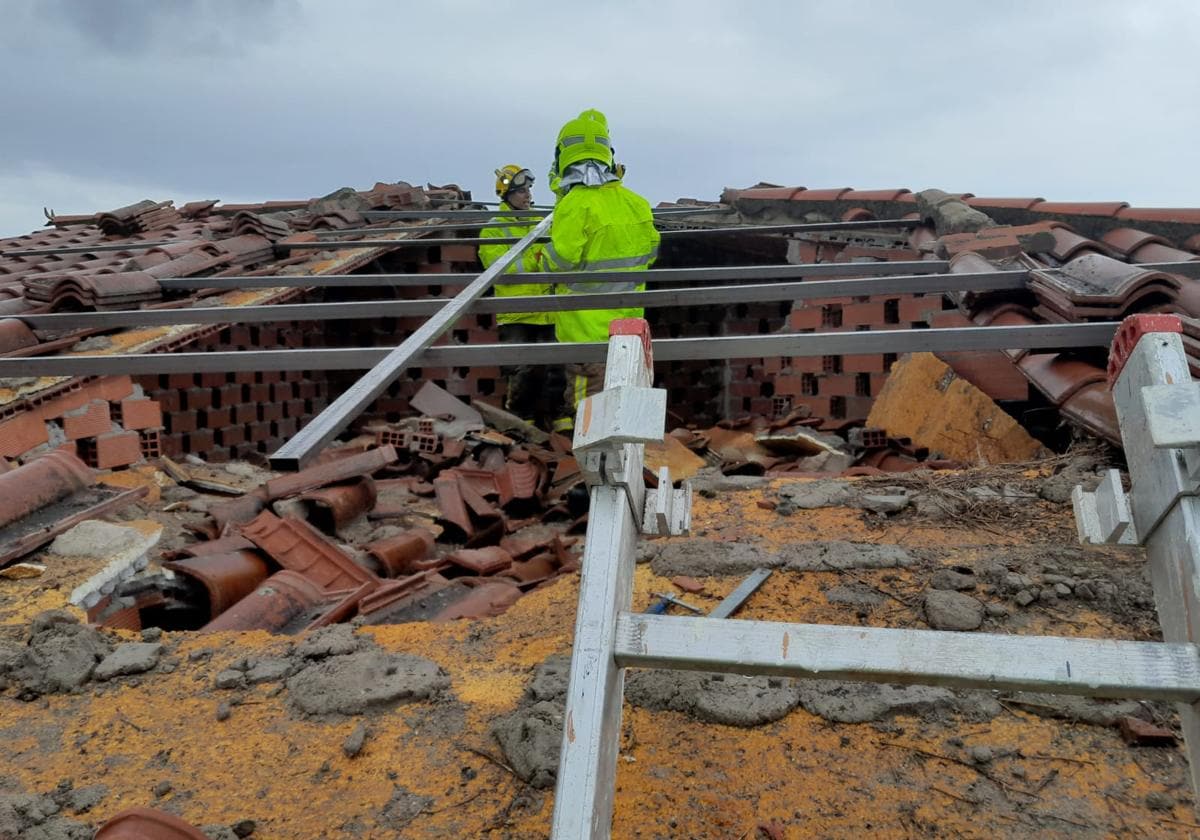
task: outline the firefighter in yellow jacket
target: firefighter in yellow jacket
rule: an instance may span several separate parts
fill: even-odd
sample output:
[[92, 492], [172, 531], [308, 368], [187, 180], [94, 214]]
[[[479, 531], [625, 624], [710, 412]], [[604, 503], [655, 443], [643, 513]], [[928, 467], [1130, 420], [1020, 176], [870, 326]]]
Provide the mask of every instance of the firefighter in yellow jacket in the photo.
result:
[[[550, 169], [548, 185], [557, 198], [561, 198], [560, 184], [561, 176], [558, 171], [557, 148], [555, 160]], [[580, 113], [578, 119], [590, 119], [601, 123], [607, 135], [607, 118], [601, 111], [594, 109], [588, 109]], [[626, 166], [615, 161], [615, 148], [610, 147], [614, 157], [610, 169], [622, 180], [625, 176]]]
[[[631, 274], [627, 282], [588, 281], [581, 278], [555, 285], [555, 294], [642, 290], [646, 287], [636, 276], [648, 268], [656, 257], [660, 238], [648, 201], [624, 186], [613, 168], [612, 145], [605, 122], [583, 115], [565, 124], [557, 135], [555, 172], [559, 173], [559, 200], [555, 208], [549, 239], [542, 256], [546, 270], [556, 272], [614, 271]], [[643, 308], [636, 307], [602, 310], [562, 311], [555, 314], [556, 334], [560, 342], [607, 342], [609, 324], [613, 319], [643, 317]], [[567, 368], [566, 399], [574, 409], [584, 396], [593, 395], [603, 388], [603, 365], [569, 364]]]
[[[544, 413], [547, 426], [564, 414], [556, 394], [547, 402], [545, 393], [561, 390], [562, 370], [542, 365], [516, 365], [502, 370], [507, 382], [506, 409], [528, 421], [536, 421]], [[481, 231], [480, 238], [523, 237], [541, 218], [536, 216], [519, 216], [519, 211], [528, 210], [532, 203], [533, 174], [528, 170], [513, 163], [496, 170], [496, 193], [500, 200], [501, 215], [495, 217], [494, 224]], [[553, 312], [509, 312], [496, 315], [500, 343], [539, 343], [556, 341]], [[547, 295], [551, 293], [550, 285], [542, 283], [514, 284], [497, 283], [493, 288], [496, 297]], [[540, 270], [542, 245], [534, 243], [506, 273], [520, 274]], [[512, 245], [506, 243], [479, 245], [480, 260], [485, 269], [506, 253]]]

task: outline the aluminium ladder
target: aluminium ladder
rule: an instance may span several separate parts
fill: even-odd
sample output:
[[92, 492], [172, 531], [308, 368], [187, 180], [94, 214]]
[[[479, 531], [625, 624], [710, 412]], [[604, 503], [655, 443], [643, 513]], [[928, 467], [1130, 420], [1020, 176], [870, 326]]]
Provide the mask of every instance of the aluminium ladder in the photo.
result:
[[1200, 383], [1191, 381], [1175, 316], [1132, 316], [1121, 326], [1111, 354], [1110, 375], [1132, 481], [1132, 512], [1115, 469], [1093, 494], [1076, 488], [1073, 498], [1081, 542], [1143, 544], [1147, 547], [1164, 643], [796, 624], [631, 613], [632, 580], [638, 534], [682, 534], [690, 528], [690, 487], [674, 491], [664, 468], [656, 489], [647, 489], [642, 480], [644, 443], [661, 440], [665, 419], [665, 392], [653, 388], [649, 326], [639, 318], [612, 322], [604, 392], [581, 402], [576, 419], [575, 448], [591, 497], [552, 825], [552, 840], [595, 840], [610, 837], [625, 667], [645, 667], [1009, 690], [1028, 690], [1102, 697], [1169, 700], [1179, 702], [1194, 789], [1200, 790], [1200, 649]]

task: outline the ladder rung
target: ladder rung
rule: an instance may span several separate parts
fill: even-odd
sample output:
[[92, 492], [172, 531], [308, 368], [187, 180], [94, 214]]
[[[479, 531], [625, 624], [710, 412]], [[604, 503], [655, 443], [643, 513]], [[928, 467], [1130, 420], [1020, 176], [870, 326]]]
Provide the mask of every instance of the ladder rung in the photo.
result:
[[1200, 698], [1200, 660], [1195, 644], [1004, 635], [730, 620], [624, 613], [618, 617], [615, 656], [618, 666], [771, 675], [1005, 690], [1025, 690], [1100, 697], [1193, 702]]

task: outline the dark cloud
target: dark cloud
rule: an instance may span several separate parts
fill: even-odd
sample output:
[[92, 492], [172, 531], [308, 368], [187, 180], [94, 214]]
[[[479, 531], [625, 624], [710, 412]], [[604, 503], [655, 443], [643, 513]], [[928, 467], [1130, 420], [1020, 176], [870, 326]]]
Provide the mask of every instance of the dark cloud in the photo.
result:
[[274, 37], [289, 15], [299, 11], [299, 0], [231, 0], [208, 2], [204, 0], [39, 0], [35, 6], [38, 22], [51, 29], [59, 27], [74, 34], [85, 43], [115, 54], [170, 53], [183, 49], [211, 55], [227, 54], [246, 42]]
[[[1200, 133], [1200, 111], [1189, 106], [1200, 86], [1200, 65], [1189, 57], [1200, 38], [1200, 5], [1192, 0], [1024, 0], [970, 5], [944, 0], [732, 4], [715, 0], [604, 3], [582, 25], [562, 3], [468, 0], [423, 4], [375, 0], [258, 2], [98, 0], [10, 0], [0, 38], [0, 77], [9, 81], [0, 133], [0, 185], [14, 184], [0, 202], [40, 211], [39, 173], [55, 173], [55, 194], [68, 195], [72, 177], [80, 183], [79, 201], [94, 200], [100, 184], [154, 185], [170, 194], [144, 197], [302, 198], [382, 180], [457, 182], [487, 198], [496, 166], [516, 161], [543, 175], [534, 191], [543, 201], [554, 136], [562, 122], [588, 106], [605, 110], [632, 186], [654, 200], [717, 196], [721, 188], [764, 180], [809, 186], [941, 188], [987, 194], [1196, 206], [1200, 186], [1191, 140]], [[61, 212], [95, 210], [57, 199]]]

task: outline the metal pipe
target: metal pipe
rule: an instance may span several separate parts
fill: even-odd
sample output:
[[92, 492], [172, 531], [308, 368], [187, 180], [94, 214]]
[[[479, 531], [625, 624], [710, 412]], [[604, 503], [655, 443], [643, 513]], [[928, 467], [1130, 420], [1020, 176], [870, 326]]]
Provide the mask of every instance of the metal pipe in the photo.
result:
[[[845, 221], [831, 222], [714, 228], [669, 229], [660, 231], [660, 236], [669, 237], [692, 235], [749, 235], [795, 233], [827, 231], [879, 230], [889, 228], [909, 228], [919, 225], [921, 221], [914, 219], [894, 219], [873, 221]], [[453, 245], [511, 244], [521, 241], [515, 237], [482, 238], [478, 237], [450, 238], [416, 238], [401, 240], [383, 240], [373, 239], [337, 242], [338, 248], [379, 247], [402, 245], [429, 247]], [[312, 242], [277, 242], [276, 247], [293, 250], [329, 248], [333, 243], [326, 241]], [[536, 241], [548, 241], [549, 237], [545, 235]]]
[[[651, 308], [801, 300], [837, 297], [912, 294], [953, 291], [974, 292], [1025, 289], [1026, 271], [998, 271], [992, 272], [916, 275], [766, 284], [531, 296], [482, 298], [473, 302], [462, 314], [573, 311], [630, 307]], [[210, 307], [14, 315], [31, 329], [48, 330], [87, 329], [161, 325], [229, 323], [255, 323], [298, 320], [352, 320], [379, 317], [427, 317], [438, 313], [452, 298], [403, 301], [365, 301], [230, 307]], [[510, 276], [528, 278], [520, 274]]]
[[[515, 222], [501, 223], [487, 221], [383, 228], [379, 227], [335, 229], [312, 231], [318, 236], [327, 238], [351, 235], [368, 235], [381, 233], [462, 230], [480, 230], [492, 227], [501, 227]], [[726, 228], [667, 229], [659, 232], [673, 234], [717, 231], [724, 232], [777, 233], [810, 230], [837, 230], [850, 229], [846, 225], [867, 226], [878, 223], [856, 222], [831, 222], [761, 226], [741, 226]], [[517, 240], [512, 238], [495, 237], [483, 241], [506, 244]], [[917, 220], [893, 220], [888, 225], [899, 221], [906, 226], [915, 224]], [[678, 224], [670, 219], [659, 217], [654, 221], [670, 224]], [[507, 211], [515, 214], [524, 211]], [[535, 221], [531, 218], [525, 221]]]
[[151, 248], [200, 242], [201, 240], [176, 239], [159, 241], [141, 242], [133, 240], [122, 243], [100, 243], [93, 245], [85, 245], [0, 251], [0, 258], [8, 258], [65, 254], [73, 254], [114, 251], [128, 251], [132, 252], [146, 250]]
[[[482, 218], [508, 214], [512, 210], [482, 209], [407, 210], [361, 211], [363, 217], [369, 219], [416, 219], [439, 218]], [[729, 214], [736, 212], [730, 207], [698, 207], [694, 209], [672, 207], [670, 208], [657, 208], [652, 211], [655, 216], [683, 216]], [[550, 210], [530, 208], [519, 212], [528, 215], [545, 215]]]
[[[707, 360], [853, 354], [1025, 349], [1061, 351], [1089, 347], [1108, 347], [1118, 326], [1114, 321], [1077, 324], [1044, 324], [1004, 327], [977, 327], [673, 339], [657, 339], [652, 343], [655, 361]], [[252, 351], [0, 358], [0, 378], [30, 376], [97, 376], [101, 375], [308, 370], [363, 370], [375, 366], [390, 354], [389, 348], [353, 348]], [[411, 359], [410, 367], [462, 367], [525, 364], [560, 364], [604, 361], [607, 345], [603, 343], [549, 344], [494, 344], [427, 347]]]
[[440, 223], [425, 225], [353, 228], [322, 230], [311, 231], [320, 237], [333, 237], [351, 235], [368, 235], [381, 233], [467, 230], [481, 230], [493, 227], [502, 227], [513, 224], [532, 224], [544, 217], [542, 213], [517, 222], [499, 222], [495, 220]]
[[[502, 203], [498, 201], [482, 200], [432, 197], [427, 200], [432, 204], [460, 204], [481, 205], [494, 207]], [[541, 205], [531, 205], [530, 209], [552, 211], [553, 207]]]
[[279, 470], [296, 470], [302, 467], [387, 388], [390, 383], [439, 337], [480, 297], [488, 290], [495, 278], [503, 274], [550, 225], [553, 218], [550, 214], [460, 293], [312, 420], [270, 457], [271, 468]]
[[[651, 269], [639, 273], [638, 278], [649, 284], [784, 279], [807, 277], [836, 277], [943, 273], [949, 269], [949, 262], [942, 260], [850, 263], [817, 263], [753, 266]], [[447, 274], [404, 273], [400, 274], [375, 274], [196, 277], [160, 279], [161, 288], [170, 290], [207, 288], [230, 289], [291, 287], [401, 287], [443, 285], [465, 285], [477, 277], [475, 273]], [[608, 282], [628, 283], [630, 273], [614, 271], [588, 272], [535, 272], [505, 275], [496, 279], [495, 284], [544, 284], [569, 281], [585, 277], [589, 283]], [[1023, 269], [1010, 273], [1023, 275], [1028, 272]], [[1200, 261], [1189, 264], [1200, 267]]]

